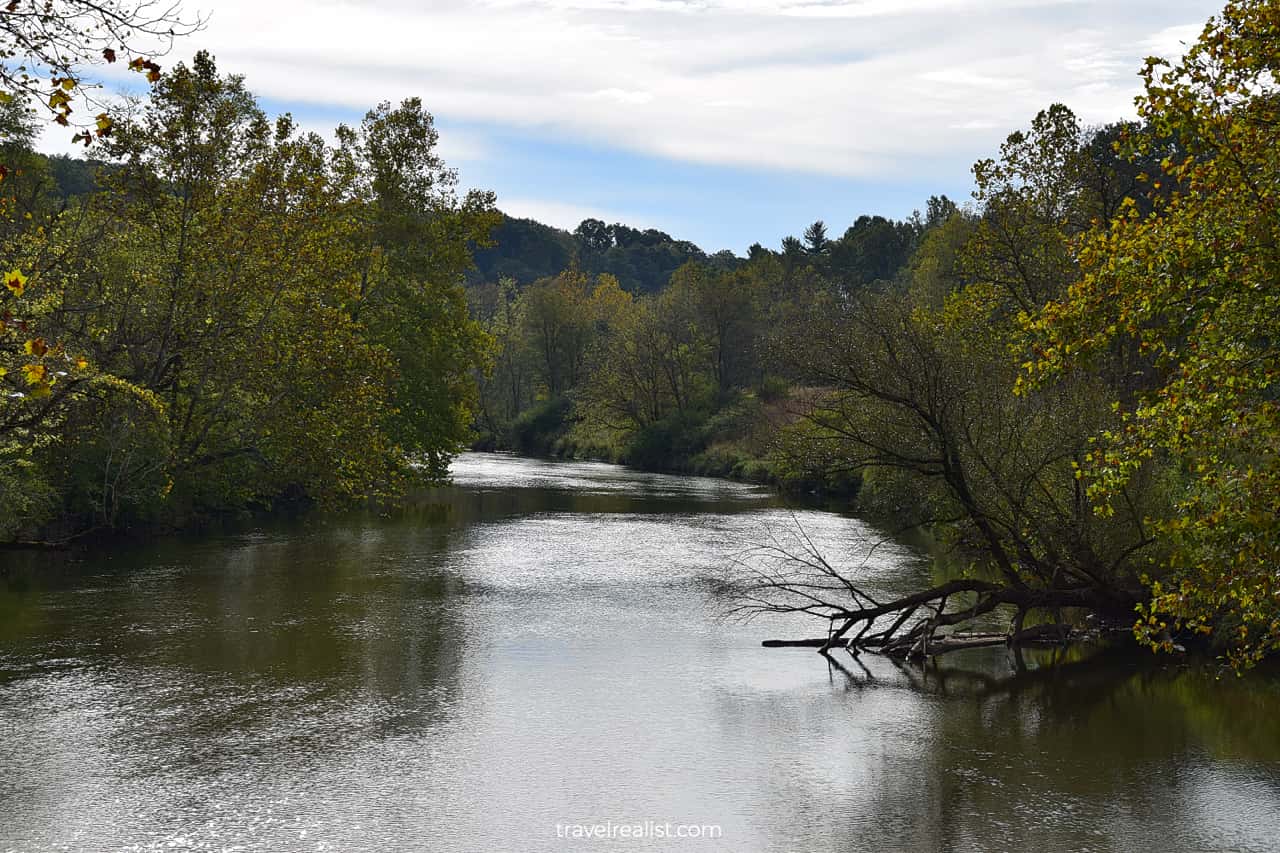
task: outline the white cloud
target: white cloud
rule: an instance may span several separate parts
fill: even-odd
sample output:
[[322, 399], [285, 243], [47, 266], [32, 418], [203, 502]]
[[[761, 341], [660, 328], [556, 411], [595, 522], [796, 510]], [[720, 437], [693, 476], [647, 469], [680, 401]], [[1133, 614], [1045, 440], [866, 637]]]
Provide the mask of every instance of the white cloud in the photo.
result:
[[1167, 57], [1179, 55], [1185, 51], [1186, 47], [1196, 40], [1203, 28], [1203, 21], [1197, 23], [1173, 26], [1162, 29], [1143, 40], [1142, 47], [1146, 53], [1163, 57]]
[[593, 100], [604, 100], [622, 104], [640, 105], [648, 103], [653, 100], [653, 94], [645, 91], [629, 91], [621, 89], [615, 87], [586, 93], [585, 98]]
[[483, 135], [463, 129], [451, 128], [441, 132], [436, 151], [448, 165], [454, 166], [486, 160], [495, 156], [495, 151]]
[[[917, 162], [966, 161], [991, 149], [1001, 136], [1053, 101], [1067, 102], [1088, 122], [1110, 121], [1130, 113], [1142, 56], [1156, 48], [1173, 49], [1221, 4], [1218, 0], [866, 0], [459, 0], [430, 4], [396, 0], [277, 0], [271, 3], [219, 0], [207, 29], [178, 48], [209, 47], [225, 69], [245, 73], [253, 90], [271, 99], [363, 109], [380, 100], [420, 94], [430, 109], [445, 120], [491, 122], [683, 160], [864, 177], [911, 173]], [[479, 139], [457, 145], [462, 157], [485, 155]]]
[[70, 130], [50, 122], [42, 122], [40, 127], [39, 134], [35, 144], [38, 149], [47, 154], [63, 154], [75, 156], [83, 156], [85, 151], [83, 144], [73, 142], [71, 137], [80, 130]]
[[609, 222], [626, 221], [631, 227], [642, 228], [652, 227], [642, 219], [637, 219], [634, 215], [611, 211], [595, 207], [535, 198], [501, 196], [498, 200], [498, 207], [509, 216], [531, 219], [569, 231], [574, 230], [584, 219], [593, 218]]

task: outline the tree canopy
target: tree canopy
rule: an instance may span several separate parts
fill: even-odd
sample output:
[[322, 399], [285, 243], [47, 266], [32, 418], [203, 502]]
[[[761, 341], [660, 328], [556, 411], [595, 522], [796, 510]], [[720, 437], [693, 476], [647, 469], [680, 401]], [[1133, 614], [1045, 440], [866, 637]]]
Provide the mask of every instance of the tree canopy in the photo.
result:
[[[395, 495], [414, 476], [440, 477], [469, 436], [476, 395], [473, 369], [487, 357], [489, 339], [468, 315], [462, 282], [472, 244], [484, 242], [497, 218], [491, 193], [456, 193], [456, 176], [438, 158], [432, 118], [417, 100], [373, 108], [359, 128], [339, 128], [337, 147], [298, 130], [288, 115], [269, 119], [238, 76], [221, 74], [211, 56], [201, 53], [167, 71], [137, 108], [119, 116], [98, 151], [109, 165], [90, 180], [17, 144], [26, 167], [6, 183], [12, 193], [3, 245], [13, 267], [6, 277], [4, 331], [11, 343], [2, 370], [7, 393], [0, 414], [0, 444], [11, 463], [0, 476], [0, 486], [19, 508], [5, 523], [11, 535], [57, 521], [58, 537], [137, 523], [169, 523], [290, 498], [334, 504]], [[55, 183], [58, 168], [79, 184]]]

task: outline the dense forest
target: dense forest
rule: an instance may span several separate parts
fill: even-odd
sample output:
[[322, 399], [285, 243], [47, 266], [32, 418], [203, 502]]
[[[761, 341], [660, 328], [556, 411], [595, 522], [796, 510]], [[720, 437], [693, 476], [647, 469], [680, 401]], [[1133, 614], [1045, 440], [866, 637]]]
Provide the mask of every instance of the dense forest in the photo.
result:
[[750, 593], [759, 611], [815, 613], [830, 622], [827, 639], [891, 647], [913, 613], [912, 644], [997, 609], [1012, 612], [1012, 634], [1045, 615], [1056, 628], [1079, 612], [1127, 624], [1154, 649], [1206, 643], [1245, 667], [1280, 647], [1280, 297], [1278, 293], [1280, 12], [1273, 3], [1232, 1], [1179, 62], [1147, 61], [1136, 122], [1086, 128], [1066, 106], [1051, 105], [975, 167], [972, 202], [933, 197], [905, 221], [863, 215], [838, 234], [816, 221], [777, 247], [712, 255], [661, 232], [587, 219], [572, 234], [499, 214], [491, 192], [459, 193], [457, 175], [438, 159], [433, 119], [418, 100], [375, 106], [358, 127], [339, 127], [335, 145], [264, 114], [240, 78], [220, 72], [208, 54], [166, 70], [145, 58], [131, 62], [152, 82], [150, 96], [82, 130], [97, 165], [34, 153], [35, 121], [22, 95], [35, 93], [63, 125], [81, 84], [55, 56], [53, 84], [10, 76], [3, 122], [4, 282], [0, 491], [7, 539], [67, 539], [93, 530], [185, 522], [211, 514], [302, 499], [329, 505], [394, 498], [416, 478], [439, 478], [467, 442], [530, 453], [608, 458], [654, 468], [723, 474], [848, 495], [862, 509], [928, 528], [975, 559], [973, 572], [897, 602], [875, 602], [818, 563], [816, 580], [785, 565], [756, 573]]
[[[878, 216], [860, 216], [838, 239], [830, 240], [821, 220], [805, 228], [803, 240], [787, 237], [776, 252], [754, 243], [745, 260], [724, 252], [709, 257], [694, 248], [658, 289], [597, 267], [599, 244], [624, 260], [627, 252], [607, 235], [639, 232], [587, 219], [576, 231], [566, 268], [528, 283], [509, 275], [468, 287], [473, 313], [497, 344], [493, 368], [479, 376], [480, 445], [547, 455], [585, 455], [656, 468], [772, 480], [851, 494], [857, 480], [829, 467], [787, 465], [777, 456], [776, 427], [792, 418], [789, 402], [805, 377], [778, 358], [776, 333], [799, 322], [799, 311], [824, 293], [868, 293], [904, 271], [927, 234], [960, 213], [946, 196], [929, 199], [926, 214], [895, 222]], [[594, 244], [582, 235], [600, 235]]]

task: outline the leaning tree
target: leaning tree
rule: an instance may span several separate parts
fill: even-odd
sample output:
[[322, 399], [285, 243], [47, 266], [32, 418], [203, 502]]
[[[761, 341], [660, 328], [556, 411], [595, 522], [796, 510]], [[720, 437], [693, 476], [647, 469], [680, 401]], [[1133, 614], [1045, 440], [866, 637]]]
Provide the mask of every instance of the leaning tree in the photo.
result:
[[974, 556], [974, 571], [929, 588], [894, 597], [876, 596], [858, 582], [857, 572], [836, 570], [811, 546], [792, 552], [766, 547], [743, 567], [739, 613], [799, 613], [825, 620], [824, 636], [779, 644], [872, 649], [903, 656], [921, 656], [976, 645], [1064, 638], [1085, 612], [1131, 627], [1136, 606], [1148, 596], [1142, 577], [1146, 555], [1159, 545], [1146, 521], [1159, 506], [1158, 469], [1146, 459], [1104, 507], [1092, 501], [1081, 475], [1096, 436], [1120, 427], [1114, 378], [1142, 372], [1142, 357], [1123, 349], [1100, 354], [1095, 363], [1034, 387], [1021, 385], [1025, 318], [1062, 295], [1078, 276], [1079, 237], [1106, 218], [1095, 175], [1109, 165], [1070, 112], [1059, 105], [1039, 114], [1029, 132], [1012, 134], [996, 158], [976, 165], [978, 211], [932, 229], [902, 281], [851, 294], [832, 290], [779, 337], [777, 356], [807, 387], [782, 450], [802, 468], [833, 467], [861, 473], [866, 491], [890, 491], [911, 525], [942, 527], [960, 549]]

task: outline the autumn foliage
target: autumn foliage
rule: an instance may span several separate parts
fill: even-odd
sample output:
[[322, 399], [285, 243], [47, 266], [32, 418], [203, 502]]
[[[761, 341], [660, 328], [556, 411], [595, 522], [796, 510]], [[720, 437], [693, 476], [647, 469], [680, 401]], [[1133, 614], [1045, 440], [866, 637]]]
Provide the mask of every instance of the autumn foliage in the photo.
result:
[[202, 54], [157, 76], [150, 98], [114, 116], [110, 133], [97, 140], [96, 190], [59, 198], [50, 160], [29, 151], [29, 116], [13, 114], [10, 187], [2, 245], [7, 267], [3, 291], [0, 423], [0, 487], [8, 498], [7, 535], [67, 539], [94, 530], [140, 524], [175, 524], [288, 499], [335, 505], [398, 496], [412, 480], [439, 477], [467, 438], [475, 392], [473, 367], [483, 360], [487, 339], [467, 314], [461, 283], [472, 244], [482, 244], [496, 220], [491, 193], [458, 193], [455, 174], [436, 156], [433, 119], [416, 100], [374, 108], [357, 129], [340, 128], [336, 147], [298, 129], [287, 115], [270, 120], [238, 77], [221, 75], [210, 55]]

